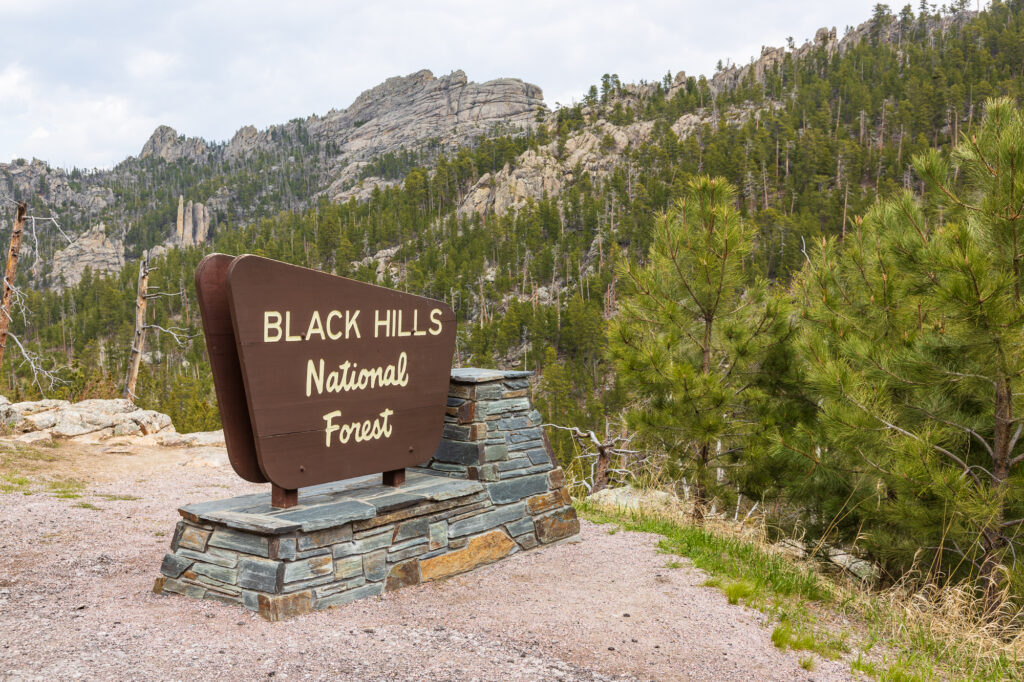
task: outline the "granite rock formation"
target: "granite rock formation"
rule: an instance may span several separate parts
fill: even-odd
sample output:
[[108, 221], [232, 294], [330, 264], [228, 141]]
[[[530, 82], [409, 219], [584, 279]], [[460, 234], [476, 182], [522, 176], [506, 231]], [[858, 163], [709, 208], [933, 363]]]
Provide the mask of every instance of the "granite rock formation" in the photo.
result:
[[186, 247], [205, 243], [209, 235], [210, 227], [210, 214], [208, 209], [201, 203], [189, 201], [186, 205], [183, 196], [179, 196], [174, 239], [173, 244]]
[[119, 238], [108, 235], [106, 225], [99, 223], [73, 241], [66, 247], [55, 252], [52, 259], [51, 281], [55, 287], [72, 286], [79, 282], [86, 267], [89, 267], [94, 274], [118, 273], [125, 265], [123, 241]]
[[158, 157], [170, 163], [174, 163], [183, 159], [194, 162], [206, 161], [210, 150], [206, 142], [198, 137], [186, 138], [180, 135], [172, 128], [162, 124], [154, 132], [144, 145], [138, 158], [144, 159], [152, 157]]
[[67, 438], [77, 438], [102, 439], [107, 437], [131, 435], [144, 435], [174, 432], [174, 427], [166, 414], [139, 408], [126, 399], [95, 399], [72, 403], [65, 400], [48, 400], [12, 403], [6, 397], [0, 396], [0, 422], [11, 432], [23, 434], [19, 439], [25, 441]]
[[501, 79], [480, 83], [470, 82], [461, 70], [438, 78], [426, 69], [403, 77], [394, 77], [360, 94], [348, 108], [259, 131], [251, 125], [241, 128], [223, 150], [224, 157], [231, 162], [279, 146], [281, 140], [304, 135], [338, 152], [328, 160], [327, 177], [329, 181], [323, 191], [332, 201], [342, 201], [352, 196], [364, 199], [376, 184], [386, 185], [388, 181], [360, 182], [359, 172], [366, 162], [383, 154], [417, 148], [429, 141], [441, 149], [451, 149], [473, 142], [478, 136], [492, 133], [525, 131], [536, 126], [538, 112], [546, 111], [541, 88], [517, 79]]

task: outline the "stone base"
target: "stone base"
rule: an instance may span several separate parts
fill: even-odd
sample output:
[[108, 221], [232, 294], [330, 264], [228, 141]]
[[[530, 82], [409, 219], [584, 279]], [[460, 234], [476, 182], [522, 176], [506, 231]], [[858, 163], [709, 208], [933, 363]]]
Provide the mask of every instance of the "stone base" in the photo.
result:
[[183, 507], [170, 552], [165, 557], [154, 590], [242, 605], [272, 621], [404, 587], [461, 573], [518, 552], [564, 539], [579, 532], [579, 521], [541, 428], [541, 417], [529, 400], [529, 372], [453, 368], [441, 443], [433, 458], [421, 468], [408, 469], [407, 482], [399, 488], [381, 486], [380, 475], [300, 489], [297, 507], [272, 509], [269, 492]]
[[411, 468], [406, 484], [398, 489], [371, 483], [353, 489], [348, 481], [301, 489], [297, 508], [271, 509], [269, 492], [181, 507], [179, 523], [153, 589], [157, 594], [172, 593], [241, 605], [275, 621], [418, 583], [445, 578], [578, 533], [579, 524], [558, 468], [548, 472], [546, 492], [507, 503], [496, 503], [482, 482], [449, 477]]

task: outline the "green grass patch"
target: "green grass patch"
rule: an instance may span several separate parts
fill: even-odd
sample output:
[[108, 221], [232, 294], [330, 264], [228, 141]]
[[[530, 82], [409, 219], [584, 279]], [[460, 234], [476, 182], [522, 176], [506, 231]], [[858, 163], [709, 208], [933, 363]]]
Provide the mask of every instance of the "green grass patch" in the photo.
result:
[[673, 569], [678, 569], [684, 567], [684, 563], [674, 560], [669, 560], [664, 564], [664, 568]]
[[741, 599], [748, 603], [755, 596], [759, 596], [758, 588], [752, 582], [745, 580], [742, 580], [726, 584], [723, 589], [729, 603], [734, 605], [739, 603]]
[[73, 506], [80, 508], [94, 510], [100, 510], [101, 508], [87, 502], [78, 502]]
[[135, 501], [141, 499], [137, 496], [129, 495], [107, 494], [99, 494], [98, 497], [108, 501]]
[[27, 477], [10, 474], [4, 474], [0, 476], [0, 492], [4, 493], [23, 492], [30, 492], [28, 488], [31, 482]]
[[849, 650], [844, 641], [823, 630], [814, 630], [804, 624], [783, 620], [771, 632], [771, 640], [776, 647], [782, 650], [789, 649], [811, 651], [829, 659], [835, 659]]
[[583, 502], [578, 505], [579, 511], [589, 520], [596, 523], [615, 523], [627, 530], [659, 534], [663, 536], [658, 547], [664, 552], [688, 557], [696, 567], [715, 577], [729, 578], [733, 582], [745, 581], [754, 593], [766, 592], [783, 596], [798, 596], [814, 602], [829, 603], [833, 600], [833, 592], [824, 579], [795, 564], [788, 558], [772, 554], [750, 543], [739, 539], [724, 537], [704, 528], [680, 525], [671, 521], [638, 514], [615, 516], [597, 509], [594, 505]]
[[862, 654], [858, 654], [856, 659], [851, 661], [851, 671], [862, 673], [871, 677], [880, 677], [880, 668], [875, 662], [864, 659]]
[[80, 480], [71, 478], [50, 480], [46, 484], [47, 490], [54, 493], [59, 497], [65, 497], [80, 496], [79, 494], [85, 490], [86, 486], [84, 482]]

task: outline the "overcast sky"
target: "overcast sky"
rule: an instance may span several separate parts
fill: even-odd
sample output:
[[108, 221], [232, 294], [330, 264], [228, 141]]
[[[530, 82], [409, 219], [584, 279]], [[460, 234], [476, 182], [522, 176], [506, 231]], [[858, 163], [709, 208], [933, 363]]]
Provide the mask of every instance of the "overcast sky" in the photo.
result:
[[428, 68], [438, 76], [461, 68], [473, 82], [513, 76], [542, 86], [548, 106], [576, 101], [604, 73], [618, 73], [623, 82], [660, 79], [667, 71], [710, 75], [719, 59], [742, 63], [759, 54], [762, 45], [783, 45], [790, 35], [800, 44], [823, 25], [843, 30], [868, 19], [876, 0], [745, 2], [737, 1], [516, 0], [502, 3], [441, 1], [290, 2], [255, 0], [152, 3], [110, 0], [0, 0], [0, 160], [37, 157], [62, 167], [108, 167], [139, 150], [157, 125], [168, 124], [180, 133], [216, 141], [229, 139], [238, 128], [249, 123], [260, 127], [348, 106], [359, 93], [389, 77]]

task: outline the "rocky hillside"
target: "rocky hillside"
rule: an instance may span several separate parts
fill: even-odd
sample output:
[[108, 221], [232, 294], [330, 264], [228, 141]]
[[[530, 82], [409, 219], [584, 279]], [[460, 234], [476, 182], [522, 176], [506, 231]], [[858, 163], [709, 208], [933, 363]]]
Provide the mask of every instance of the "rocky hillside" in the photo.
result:
[[[425, 70], [390, 79], [360, 94], [349, 107], [261, 129], [245, 125], [228, 141], [219, 143], [182, 135], [169, 126], [159, 126], [139, 152], [110, 170], [86, 172], [53, 168], [38, 160], [0, 164], [0, 196], [31, 201], [38, 215], [56, 216], [62, 231], [40, 222], [26, 247], [31, 285], [56, 288], [77, 282], [86, 267], [97, 273], [113, 273], [151, 247], [188, 247], [207, 243], [220, 225], [242, 224], [286, 210], [301, 210], [322, 197], [332, 202], [369, 199], [375, 189], [398, 185], [413, 166], [432, 167], [433, 159], [488, 138], [558, 130], [565, 112], [548, 112], [540, 87], [511, 78], [473, 84], [461, 70], [439, 78]], [[864, 42], [899, 47], [907, 40], [928, 40], [968, 21], [976, 14], [967, 11], [911, 22], [899, 17], [865, 22], [839, 39], [835, 28], [820, 28], [813, 39], [798, 47], [763, 47], [759, 58], [743, 66], [726, 65], [708, 79], [688, 77], [683, 70], [659, 83], [603, 84], [600, 102], [590, 95], [574, 109], [585, 124], [527, 150], [500, 169], [478, 173], [468, 191], [459, 193], [458, 216], [503, 214], [545, 197], [556, 197], [584, 173], [599, 182], [622, 165], [627, 154], [650, 141], [656, 125], [641, 113], [654, 97], [670, 101], [688, 90], [702, 93], [700, 107], [683, 113], [669, 125], [680, 140], [720, 124], [739, 126], [785, 104], [782, 98], [722, 104], [732, 92], [754, 86], [765, 90], [768, 77], [786, 64], [810, 63], [840, 57]]]
[[[627, 150], [633, 150], [650, 141], [655, 127], [653, 119], [626, 124], [611, 122], [608, 114], [618, 105], [624, 110], [640, 112], [651, 98], [659, 94], [669, 101], [685, 89], [705, 84], [710, 96], [706, 105], [696, 111], [684, 113], [671, 123], [670, 130], [680, 139], [688, 138], [706, 126], [717, 127], [721, 124], [737, 127], [785, 105], [782, 101], [768, 97], [757, 103], [748, 102], [720, 107], [718, 99], [743, 87], [764, 86], [767, 78], [789, 59], [791, 64], [803, 63], [845, 55], [853, 48], [866, 41], [899, 47], [905, 40], [927, 39], [962, 25], [975, 16], [975, 12], [966, 11], [953, 15], [933, 18], [922, 26], [905, 26], [894, 20], [879, 27], [873, 22], [864, 22], [838, 40], [836, 27], [818, 29], [813, 39], [796, 48], [762, 46], [760, 57], [743, 66], [731, 64], [720, 69], [709, 79], [688, 77], [685, 71], [677, 72], [671, 82], [630, 84], [615, 87], [604, 102], [584, 102], [580, 112], [589, 125], [571, 135], [561, 145], [556, 141], [541, 148], [528, 150], [498, 173], [483, 175], [459, 206], [459, 214], [503, 214], [523, 207], [529, 198], [537, 202], [542, 196], [555, 197], [583, 171], [589, 174], [592, 181], [600, 181], [621, 164]], [[549, 126], [557, 125], [557, 114], [553, 112], [544, 119]]]
[[109, 170], [91, 171], [56, 169], [39, 160], [0, 163], [0, 196], [30, 202], [36, 215], [55, 217], [64, 234], [50, 223], [39, 223], [26, 250], [34, 285], [56, 287], [78, 281], [85, 266], [99, 273], [115, 271], [153, 245], [190, 246], [206, 242], [217, 224], [250, 220], [282, 211], [302, 208], [321, 197], [336, 201], [368, 196], [374, 187], [392, 185], [395, 180], [372, 175], [371, 162], [386, 155], [403, 153], [427, 161], [434, 155], [472, 144], [481, 137], [524, 134], [534, 129], [546, 109], [540, 87], [512, 78], [472, 83], [461, 70], [439, 78], [425, 70], [403, 77], [392, 78], [360, 95], [349, 107], [259, 130], [252, 126], [241, 127], [228, 143], [218, 143], [181, 135], [169, 126], [159, 126], [138, 154]]
[[537, 113], [545, 110], [541, 88], [517, 79], [499, 79], [480, 84], [469, 82], [462, 70], [439, 78], [426, 69], [404, 77], [394, 77], [364, 92], [346, 109], [329, 111], [326, 115], [298, 119], [260, 131], [251, 125], [239, 129], [228, 143], [213, 145], [198, 138], [186, 138], [167, 126], [159, 127], [143, 147], [138, 159], [159, 158], [170, 163], [185, 160], [201, 164], [232, 163], [264, 153], [273, 154], [282, 147], [293, 147], [295, 141], [328, 149], [323, 176], [330, 183], [315, 190], [314, 195], [326, 194], [332, 201], [346, 198], [369, 161], [383, 154], [427, 148], [450, 150], [473, 142], [477, 137], [507, 131], [522, 132], [536, 125]]

